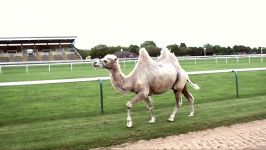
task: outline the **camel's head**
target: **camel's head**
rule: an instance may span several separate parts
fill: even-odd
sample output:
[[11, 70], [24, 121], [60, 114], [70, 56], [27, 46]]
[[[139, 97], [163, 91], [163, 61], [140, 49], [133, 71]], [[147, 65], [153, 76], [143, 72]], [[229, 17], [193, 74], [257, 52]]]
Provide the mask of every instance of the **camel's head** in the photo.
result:
[[116, 56], [112, 54], [109, 54], [104, 57], [105, 58], [95, 60], [93, 64], [94, 67], [96, 67], [108, 69], [114, 69], [116, 68], [117, 56]]

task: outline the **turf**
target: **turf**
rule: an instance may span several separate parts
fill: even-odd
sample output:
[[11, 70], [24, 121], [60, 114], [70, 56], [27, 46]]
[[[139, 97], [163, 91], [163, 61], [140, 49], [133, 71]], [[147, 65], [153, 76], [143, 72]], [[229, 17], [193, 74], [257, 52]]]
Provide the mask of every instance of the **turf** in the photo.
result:
[[[148, 124], [149, 114], [143, 102], [138, 103], [133, 109], [133, 118], [134, 126], [131, 130], [125, 127], [126, 121], [126, 110], [125, 105], [135, 94], [124, 95], [119, 93], [113, 89], [109, 81], [104, 81], [104, 114], [100, 114], [99, 89], [99, 82], [88, 82], [57, 84], [5, 87], [0, 87], [0, 149], [85, 149], [106, 146], [144, 139], [148, 139], [170, 135], [178, 134], [242, 122], [266, 118], [266, 87], [264, 84], [266, 77], [266, 71], [257, 71], [255, 72], [243, 72], [239, 73], [239, 90], [240, 98], [236, 98], [234, 74], [230, 73], [199, 75], [191, 75], [190, 78], [202, 88], [198, 91], [189, 88], [195, 98], [196, 107], [195, 105], [196, 112], [195, 117], [187, 117], [189, 110], [186, 100], [183, 98], [183, 106], [178, 114], [175, 122], [166, 122], [174, 108], [174, 95], [170, 91], [161, 95], [153, 96], [155, 111], [157, 122], [154, 124]], [[226, 64], [202, 61], [195, 65], [194, 62], [182, 62], [184, 67], [188, 71], [197, 70], [220, 69], [230, 68], [265, 67], [265, 63], [257, 62], [247, 63], [249, 62], [231, 62]], [[104, 77], [108, 73], [102, 70], [84, 70], [82, 65], [81, 68], [75, 71], [69, 71], [72, 75], [66, 75], [65, 69], [54, 71], [54, 76], [50, 76], [48, 72], [44, 72], [47, 76], [37, 75], [43, 68], [35, 68], [37, 72], [35, 77], [27, 75], [29, 80], [65, 77], [85, 77], [85, 73], [99, 75], [94, 72], [102, 71]], [[18, 72], [14, 69], [14, 73], [7, 74], [3, 74], [0, 78], [13, 75], [18, 80], [24, 80], [23, 73]], [[130, 71], [134, 64], [126, 66], [129, 68], [123, 68], [125, 72]], [[1, 81], [9, 81], [7, 77]]]

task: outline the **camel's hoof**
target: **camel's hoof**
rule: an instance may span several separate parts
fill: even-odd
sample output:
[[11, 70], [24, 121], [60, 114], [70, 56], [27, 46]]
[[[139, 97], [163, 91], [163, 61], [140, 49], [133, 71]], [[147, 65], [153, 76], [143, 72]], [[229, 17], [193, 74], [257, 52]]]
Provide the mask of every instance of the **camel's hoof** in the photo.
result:
[[174, 122], [174, 118], [169, 118], [168, 121], [170, 122]]
[[193, 114], [189, 114], [188, 117], [193, 117], [194, 116], [194, 112]]
[[147, 123], [155, 123], [156, 122], [155, 118], [153, 118]]
[[130, 122], [128, 121], [126, 125], [126, 127], [131, 128], [133, 126], [132, 122]]

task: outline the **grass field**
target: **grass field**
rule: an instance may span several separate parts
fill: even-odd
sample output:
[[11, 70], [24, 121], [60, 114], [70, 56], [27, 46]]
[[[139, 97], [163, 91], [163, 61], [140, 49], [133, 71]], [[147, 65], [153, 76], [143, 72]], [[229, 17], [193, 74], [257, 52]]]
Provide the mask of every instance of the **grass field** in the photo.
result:
[[[4, 87], [0, 87], [0, 149], [87, 149], [97, 147], [105, 146], [143, 139], [148, 139], [183, 133], [237, 123], [266, 118], [266, 88], [265, 84], [266, 76], [266, 71], [259, 71], [255, 72], [243, 72], [239, 73], [240, 98], [236, 98], [235, 89], [235, 82], [234, 75], [230, 73], [202, 75], [194, 75], [189, 77], [202, 88], [198, 91], [189, 88], [195, 98], [195, 117], [187, 117], [189, 110], [186, 100], [183, 99], [184, 104], [178, 114], [175, 122], [166, 122], [172, 112], [174, 107], [174, 95], [170, 91], [161, 95], [153, 96], [155, 112], [158, 121], [154, 124], [148, 124], [149, 114], [143, 102], [136, 105], [133, 109], [132, 117], [133, 117], [134, 126], [131, 130], [125, 127], [126, 121], [126, 110], [125, 105], [133, 96], [133, 94], [124, 95], [117, 92], [111, 87], [110, 81], [104, 81], [104, 115], [100, 114], [99, 89], [99, 82], [88, 82], [26, 86]], [[52, 72], [48, 72], [47, 67], [43, 67], [30, 68], [28, 76], [25, 73], [25, 68], [4, 68], [3, 73], [0, 77], [0, 82], [13, 81], [50, 79], [69, 78], [100, 76], [108, 76], [108, 71], [95, 69], [87, 65], [76, 65], [73, 71], [69, 71], [69, 66], [55, 66], [58, 68], [52, 68]], [[220, 62], [216, 65], [214, 61], [199, 62], [196, 66], [193, 61], [182, 61], [181, 64], [187, 71], [261, 67], [266, 67], [266, 62], [254, 61], [248, 64], [248, 61], [241, 61], [237, 63], [233, 60], [227, 64]], [[122, 70], [127, 73], [133, 68], [134, 63], [126, 65], [125, 69], [121, 63]]]

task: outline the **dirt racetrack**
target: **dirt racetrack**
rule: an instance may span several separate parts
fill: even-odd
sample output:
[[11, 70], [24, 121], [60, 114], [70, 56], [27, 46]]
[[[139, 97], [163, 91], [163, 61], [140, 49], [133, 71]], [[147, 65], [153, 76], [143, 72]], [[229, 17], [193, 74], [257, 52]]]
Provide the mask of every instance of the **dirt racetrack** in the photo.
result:
[[144, 140], [139, 141], [134, 143], [128, 143], [120, 145], [110, 147], [106, 148], [99, 148], [102, 149], [257, 149], [266, 149], [266, 120], [259, 120], [251, 122], [248, 123], [238, 124], [227, 127], [220, 127], [203, 131], [193, 132], [176, 136], [171, 136], [164, 138], [153, 139], [148, 141]]

